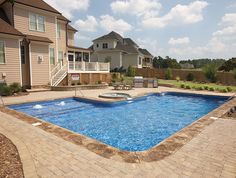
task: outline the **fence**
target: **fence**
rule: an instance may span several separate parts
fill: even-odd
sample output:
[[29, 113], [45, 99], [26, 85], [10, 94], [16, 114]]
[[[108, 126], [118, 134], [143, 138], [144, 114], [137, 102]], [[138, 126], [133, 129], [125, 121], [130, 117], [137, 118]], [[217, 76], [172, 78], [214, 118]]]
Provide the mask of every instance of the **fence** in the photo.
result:
[[[181, 80], [186, 80], [187, 75], [190, 73], [192, 73], [193, 74], [196, 81], [199, 82], [207, 82], [207, 80], [204, 75], [204, 73], [200, 70], [187, 70], [173, 69], [172, 71], [173, 79], [176, 79], [176, 77], [180, 77]], [[136, 76], [142, 76], [146, 78], [152, 78], [165, 79], [165, 77], [166, 69], [159, 69], [141, 68], [137, 68], [136, 71]], [[234, 78], [233, 74], [229, 72], [217, 72], [217, 82], [218, 82], [225, 85], [236, 85], [236, 81]]]

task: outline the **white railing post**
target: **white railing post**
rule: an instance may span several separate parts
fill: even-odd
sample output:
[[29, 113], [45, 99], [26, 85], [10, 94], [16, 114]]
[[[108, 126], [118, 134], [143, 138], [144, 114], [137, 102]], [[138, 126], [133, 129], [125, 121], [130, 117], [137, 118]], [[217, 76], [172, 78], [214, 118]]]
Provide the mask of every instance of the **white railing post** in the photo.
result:
[[99, 67], [99, 63], [97, 61], [95, 67], [96, 65], [96, 67], [95, 71], [99, 71], [100, 70]]
[[84, 60], [83, 62], [82, 60], [82, 71], [86, 71], [85, 64]]

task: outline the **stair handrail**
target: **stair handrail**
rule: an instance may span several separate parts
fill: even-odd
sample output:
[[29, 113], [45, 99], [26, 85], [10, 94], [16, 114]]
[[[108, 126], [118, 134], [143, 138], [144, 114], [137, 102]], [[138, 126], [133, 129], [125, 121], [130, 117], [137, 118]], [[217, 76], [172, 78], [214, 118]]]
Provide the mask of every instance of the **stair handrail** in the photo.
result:
[[57, 73], [52, 76], [51, 77], [51, 85], [55, 85], [53, 84], [57, 82], [57, 81], [53, 83], [53, 79], [62, 71], [65, 69], [65, 73], [63, 73], [63, 76], [66, 72], [67, 74], [67, 64], [65, 64], [65, 65], [61, 67], [61, 69], [57, 71]]

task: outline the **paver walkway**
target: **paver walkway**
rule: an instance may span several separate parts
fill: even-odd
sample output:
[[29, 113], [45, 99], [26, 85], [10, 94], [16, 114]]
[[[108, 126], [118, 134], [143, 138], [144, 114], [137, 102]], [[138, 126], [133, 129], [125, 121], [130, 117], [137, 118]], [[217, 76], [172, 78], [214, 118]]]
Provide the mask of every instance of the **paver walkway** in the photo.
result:
[[236, 120], [217, 119], [215, 122], [208, 126], [197, 136], [172, 155], [160, 161], [148, 163], [132, 164], [106, 159], [80, 146], [71, 143], [31, 125], [6, 114], [0, 112], [0, 132], [8, 137], [17, 146], [22, 160], [25, 173], [25, 177], [98, 177], [157, 177], [216, 177], [236, 177]]
[[236, 128], [236, 121], [219, 119], [209, 126], [200, 134], [184, 146], [174, 154], [162, 160], [157, 162], [133, 164], [115, 161], [104, 158], [84, 148], [69, 142], [28, 124], [14, 118], [3, 113], [0, 113], [0, 132], [2, 133], [12, 140], [19, 150], [23, 163], [23, 167], [28, 170], [25, 175], [27, 177], [109, 177], [208, 177], [236, 177], [236, 136], [235, 132]]

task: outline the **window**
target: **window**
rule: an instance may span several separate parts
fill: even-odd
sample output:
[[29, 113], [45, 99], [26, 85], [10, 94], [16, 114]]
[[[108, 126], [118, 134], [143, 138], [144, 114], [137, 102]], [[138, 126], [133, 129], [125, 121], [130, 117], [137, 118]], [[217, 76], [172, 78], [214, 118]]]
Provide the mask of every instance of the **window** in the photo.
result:
[[63, 51], [58, 51], [58, 62], [62, 62], [63, 60]]
[[81, 62], [82, 60], [82, 53], [80, 52], [75, 52], [75, 61], [77, 61]]
[[89, 53], [83, 53], [83, 61], [85, 62], [89, 62]]
[[25, 46], [23, 45], [20, 46], [21, 58], [21, 64], [25, 64]]
[[0, 41], [0, 64], [4, 64], [6, 62], [5, 59], [5, 46], [3, 41]]
[[55, 64], [55, 55], [54, 48], [50, 48], [50, 64]]
[[142, 65], [142, 59], [143, 58], [139, 57], [139, 65]]
[[108, 44], [107, 43], [103, 43], [103, 49], [104, 49], [108, 48]]
[[99, 48], [99, 44], [95, 45], [98, 47], [96, 48]]
[[43, 32], [45, 32], [45, 18], [43, 16], [36, 14], [31, 13], [29, 14], [30, 24], [30, 30], [38, 31]]
[[60, 38], [61, 36], [61, 24], [58, 23], [57, 26], [57, 38]]

